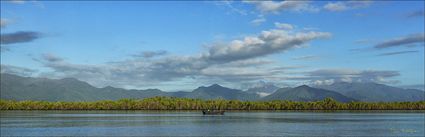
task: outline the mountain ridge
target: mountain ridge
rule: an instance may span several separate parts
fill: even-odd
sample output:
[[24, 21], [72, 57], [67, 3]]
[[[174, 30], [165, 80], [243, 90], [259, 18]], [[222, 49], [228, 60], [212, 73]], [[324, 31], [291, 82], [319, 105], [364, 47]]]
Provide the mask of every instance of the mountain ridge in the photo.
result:
[[[418, 101], [423, 100], [423, 91], [419, 92], [415, 90], [403, 89], [375, 83], [378, 87], [386, 87], [383, 89], [391, 89], [390, 95], [382, 96], [385, 92], [380, 90], [378, 91], [372, 91], [371, 93], [377, 92], [377, 97], [372, 97], [365, 95], [362, 96], [354, 94], [347, 94], [353, 92], [348, 90], [339, 90], [337, 85], [333, 90], [328, 87], [311, 87], [304, 85], [298, 87], [292, 88], [287, 87], [278, 89], [272, 92], [268, 91], [270, 94], [266, 96], [262, 96], [257, 93], [228, 88], [217, 84], [213, 84], [209, 86], [201, 86], [189, 92], [180, 91], [178, 92], [166, 92], [159, 89], [146, 89], [142, 90], [117, 88], [110, 86], [106, 86], [101, 88], [95, 87], [86, 82], [74, 78], [52, 79], [44, 78], [24, 77], [5, 73], [1, 73], [1, 90], [0, 99], [15, 100], [33, 100], [56, 101], [86, 101], [109, 100], [116, 100], [124, 98], [140, 99], [158, 96], [164, 96], [188, 98], [211, 99], [246, 100], [284, 100], [307, 101], [315, 101], [323, 99], [326, 97], [331, 97], [341, 102], [356, 101], [376, 102], [383, 101]], [[398, 93], [409, 92], [409, 94], [400, 96], [404, 98], [397, 98]], [[346, 89], [350, 89], [347, 87], [354, 84], [345, 83], [345, 86], [340, 86]], [[378, 97], [388, 97], [389, 99], [382, 100], [376, 99]], [[367, 87], [367, 84], [362, 85]], [[378, 90], [379, 88], [373, 88]]]
[[340, 102], [348, 102], [355, 101], [355, 99], [350, 98], [343, 95], [334, 91], [327, 90], [314, 88], [310, 87], [306, 85], [302, 85], [294, 88], [284, 89], [283, 88], [270, 95], [265, 97], [264, 100], [281, 100], [302, 101], [318, 101], [323, 100], [326, 98], [332, 98]]
[[412, 101], [417, 101], [424, 100], [424, 91], [413, 89], [405, 89], [394, 87], [388, 86], [383, 84], [373, 83], [354, 83], [342, 82], [338, 82], [330, 85], [326, 85], [316, 86], [318, 88], [335, 91], [349, 97], [358, 99], [359, 101], [376, 102], [384, 102], [403, 101], [407, 100]]

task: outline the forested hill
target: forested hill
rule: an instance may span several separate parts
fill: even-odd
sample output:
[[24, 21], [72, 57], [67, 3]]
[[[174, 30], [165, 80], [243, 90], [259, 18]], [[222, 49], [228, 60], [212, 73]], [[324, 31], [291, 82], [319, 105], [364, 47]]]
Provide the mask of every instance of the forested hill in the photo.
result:
[[394, 87], [388, 86], [383, 84], [371, 83], [352, 83], [342, 82], [338, 82], [330, 85], [324, 85], [315, 87], [320, 88], [337, 92], [342, 94], [348, 97], [358, 99], [356, 100], [367, 102], [384, 102], [405, 101], [419, 101], [424, 100], [425, 96], [425, 92], [420, 90], [414, 89], [405, 89]]
[[208, 99], [220, 99], [248, 101], [259, 100], [281, 100], [304, 101], [308, 102], [322, 100], [329, 97], [341, 102], [359, 101], [374, 102], [385, 101], [383, 102], [402, 101], [419, 101], [424, 100], [424, 91], [397, 88], [379, 84], [362, 84], [358, 83], [347, 86], [347, 84], [339, 84], [317, 87], [302, 86], [291, 88], [287, 87], [277, 89], [277, 87], [270, 85], [265, 85], [268, 87], [258, 87], [252, 88], [246, 91], [228, 88], [215, 84], [208, 86], [202, 86], [190, 92], [165, 92], [158, 89], [134, 90], [129, 90], [120, 88], [116, 88], [108, 86], [103, 88], [97, 88], [87, 83], [73, 78], [55, 79], [24, 77], [5, 73], [1, 73], [1, 85], [0, 98], [7, 100], [29, 100], [52, 101], [88, 101], [111, 100], [117, 100], [126, 98], [131, 99], [140, 99], [158, 96], [165, 96], [185, 98]]
[[289, 89], [285, 89], [279, 90], [274, 93], [270, 95], [265, 97], [263, 100], [281, 100], [302, 101], [318, 101], [323, 100], [326, 98], [332, 98], [340, 102], [351, 102], [356, 100], [343, 95], [339, 93], [333, 91], [322, 89], [313, 88], [305, 85]]
[[136, 99], [140, 99], [158, 96], [168, 96], [189, 98], [210, 99], [217, 99], [250, 100], [255, 100], [259, 98], [259, 95], [244, 92], [240, 90], [227, 88], [216, 84], [206, 87], [200, 87], [191, 92], [165, 92], [158, 89], [134, 90], [128, 90], [120, 88], [116, 88], [108, 86], [103, 88], [97, 88], [85, 82], [73, 78], [57, 79], [36, 78], [16, 76], [16, 75], [1, 73], [1, 99], [12, 100], [32, 100], [55, 101], [87, 101], [110, 100], [116, 100], [125, 98]]

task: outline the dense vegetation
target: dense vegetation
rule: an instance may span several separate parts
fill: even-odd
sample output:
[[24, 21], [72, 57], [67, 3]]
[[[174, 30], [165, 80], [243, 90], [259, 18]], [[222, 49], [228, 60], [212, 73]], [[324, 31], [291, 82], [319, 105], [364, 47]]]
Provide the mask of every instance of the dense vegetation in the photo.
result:
[[309, 102], [297, 102], [280, 100], [270, 101], [250, 101], [228, 100], [219, 99], [213, 100], [207, 100], [183, 98], [167, 97], [156, 97], [152, 98], [148, 98], [140, 100], [127, 99], [123, 99], [116, 101], [112, 101], [108, 100], [104, 101], [88, 102], [58, 102], [36, 101], [20, 101], [0, 100], [0, 110], [196, 110], [211, 109], [234, 110], [425, 110], [425, 101], [415, 102], [387, 102], [373, 103], [359, 102], [341, 103], [334, 100], [335, 99], [327, 98], [323, 101]]

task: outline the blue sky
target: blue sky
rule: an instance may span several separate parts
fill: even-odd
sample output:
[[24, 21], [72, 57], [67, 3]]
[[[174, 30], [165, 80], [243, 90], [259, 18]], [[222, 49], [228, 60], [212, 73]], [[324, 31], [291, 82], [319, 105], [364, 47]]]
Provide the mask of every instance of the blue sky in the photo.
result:
[[264, 1], [260, 2], [230, 1], [145, 2], [127, 1], [123, 2], [105, 1], [84, 2], [80, 1], [1, 1], [1, 72], [26, 76], [56, 78], [73, 77], [99, 87], [110, 85], [116, 87], [141, 89], [150, 88], [157, 88], [169, 91], [193, 89], [199, 86], [216, 83], [234, 88], [244, 89], [259, 81], [265, 81], [281, 86], [294, 86], [304, 84], [329, 84], [335, 82], [374, 82], [397, 86], [423, 88], [424, 80], [424, 1], [319, 1]]

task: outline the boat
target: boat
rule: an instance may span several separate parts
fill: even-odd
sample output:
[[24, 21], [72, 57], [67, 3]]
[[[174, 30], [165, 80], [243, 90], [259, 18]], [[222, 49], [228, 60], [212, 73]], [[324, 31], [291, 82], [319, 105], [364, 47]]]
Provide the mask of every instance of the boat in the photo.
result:
[[203, 115], [224, 115], [224, 112], [226, 111], [222, 110], [202, 110]]

